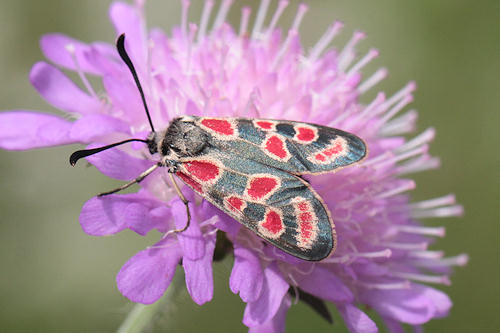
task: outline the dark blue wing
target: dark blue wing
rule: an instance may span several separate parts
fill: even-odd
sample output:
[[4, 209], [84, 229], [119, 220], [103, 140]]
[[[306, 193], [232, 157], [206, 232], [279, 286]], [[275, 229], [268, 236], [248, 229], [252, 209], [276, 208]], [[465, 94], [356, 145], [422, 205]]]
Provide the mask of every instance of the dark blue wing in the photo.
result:
[[316, 261], [326, 258], [333, 252], [336, 244], [336, 238], [333, 222], [319, 195], [302, 179], [292, 174], [243, 157], [236, 158], [216, 148], [212, 147], [209, 152], [201, 157], [182, 159], [177, 174], [185, 183], [206, 199], [264, 239], [291, 255], [307, 260]]
[[307, 174], [317, 174], [334, 171], [362, 160], [366, 154], [366, 145], [362, 140], [353, 134], [336, 129], [318, 125], [293, 121], [258, 119], [195, 117], [185, 117], [195, 122], [209, 134], [209, 145], [229, 154], [236, 158], [243, 158], [254, 161], [298, 175]]

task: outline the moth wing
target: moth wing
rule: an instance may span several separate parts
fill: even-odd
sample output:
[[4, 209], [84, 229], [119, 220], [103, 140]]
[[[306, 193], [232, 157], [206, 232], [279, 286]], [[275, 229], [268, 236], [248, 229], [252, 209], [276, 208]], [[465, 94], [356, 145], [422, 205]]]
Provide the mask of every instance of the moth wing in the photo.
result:
[[298, 175], [307, 174], [318, 174], [335, 171], [361, 160], [366, 156], [367, 151], [366, 146], [362, 139], [353, 134], [337, 129], [308, 123], [280, 120], [231, 118], [186, 117], [186, 121], [193, 121], [208, 134], [208, 141], [209, 145], [229, 154], [251, 160]]
[[182, 161], [179, 165], [178, 176], [190, 187], [210, 202], [264, 239], [291, 255], [310, 261], [318, 261], [327, 257], [333, 252], [336, 244], [336, 237], [332, 220], [327, 209], [319, 196], [307, 182], [297, 176], [250, 159], [237, 158], [219, 151], [214, 148], [210, 154], [204, 156]]

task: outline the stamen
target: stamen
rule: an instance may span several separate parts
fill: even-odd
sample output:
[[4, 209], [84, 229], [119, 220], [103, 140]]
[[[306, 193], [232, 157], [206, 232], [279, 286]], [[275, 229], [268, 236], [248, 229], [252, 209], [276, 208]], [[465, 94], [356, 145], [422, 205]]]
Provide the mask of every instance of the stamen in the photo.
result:
[[379, 130], [379, 134], [386, 137], [404, 134], [411, 132], [415, 127], [415, 123], [418, 117], [418, 113], [414, 110], [411, 110], [406, 113], [394, 119], [387, 123]]
[[356, 63], [351, 68], [346, 74], [347, 78], [357, 73], [372, 60], [378, 56], [379, 54], [378, 50], [374, 49], [370, 49], [367, 54]]
[[410, 94], [416, 89], [416, 85], [415, 82], [411, 81], [404, 87], [398, 91], [385, 102], [382, 107], [384, 111], [385, 110], [392, 106], [394, 104], [395, 104], [406, 96]]
[[385, 250], [370, 252], [356, 252], [348, 254], [348, 256], [354, 257], [371, 258], [388, 258], [392, 256], [392, 251], [389, 249], [383, 249]]
[[349, 261], [349, 256], [345, 255], [344, 256], [336, 257], [332, 257], [325, 259], [320, 262], [324, 263], [338, 263], [343, 264]]
[[188, 12], [190, 4], [190, 1], [188, 0], [182, 0], [182, 5], [181, 24], [182, 35], [187, 37], [188, 15]]
[[379, 126], [384, 124], [388, 121], [406, 106], [412, 102], [413, 100], [413, 96], [411, 95], [407, 95], [402, 99], [392, 108], [387, 112], [384, 115], [378, 122]]
[[285, 40], [280, 49], [271, 66], [272, 69], [274, 70], [282, 58], [285, 53], [288, 49], [290, 42], [294, 37], [298, 35], [298, 32], [295, 30], [289, 30], [286, 40]]
[[260, 37], [259, 35], [260, 35], [261, 30], [270, 2], [270, 0], [261, 0], [256, 19], [253, 28], [251, 35], [251, 39], [256, 39]]
[[241, 37], [247, 33], [248, 24], [249, 20], [249, 17], [251, 13], [251, 8], [246, 6], [242, 8], [241, 23], [240, 21], [239, 36]]
[[423, 154], [427, 152], [428, 151], [428, 147], [429, 146], [425, 145], [412, 150], [402, 153], [397, 154], [390, 158], [388, 158], [372, 166], [376, 169], [378, 169], [385, 166], [398, 163], [398, 162], [409, 158], [415, 156]]
[[447, 275], [437, 276], [415, 273], [397, 272], [393, 272], [392, 274], [396, 277], [398, 277], [410, 280], [422, 282], [433, 283], [439, 284], [450, 285], [451, 284], [449, 279]]
[[443, 227], [432, 227], [410, 226], [406, 226], [400, 225], [402, 226], [395, 226], [394, 228], [401, 232], [423, 235], [439, 237], [444, 237], [445, 235], [445, 228]]
[[422, 219], [423, 218], [438, 218], [447, 217], [458, 217], [463, 215], [464, 211], [463, 207], [459, 205], [452, 206], [433, 209], [425, 210], [412, 210], [411, 215], [414, 218]]
[[408, 254], [409, 257], [421, 259], [433, 259], [433, 260], [442, 258], [444, 254], [444, 252], [442, 251], [432, 251], [426, 250], [428, 251], [413, 251]]
[[187, 52], [186, 63], [186, 72], [190, 74], [191, 68], [191, 60], [193, 44], [194, 40], [197, 30], [198, 29], [196, 24], [190, 22], [189, 27], [188, 46]]
[[315, 62], [321, 54], [338, 34], [341, 30], [343, 26], [343, 22], [335, 21], [325, 32], [311, 50], [309, 55], [308, 60], [311, 63]]
[[412, 180], [402, 180], [398, 186], [389, 190], [382, 192], [376, 196], [376, 198], [381, 199], [390, 197], [411, 190], [413, 190], [416, 186], [415, 182]]
[[443, 206], [446, 205], [452, 205], [456, 203], [456, 200], [455, 195], [451, 194], [436, 198], [418, 202], [410, 204], [410, 208], [415, 210], [420, 209], [425, 209]]
[[214, 1], [212, 0], [206, 0], [203, 8], [202, 15], [200, 21], [200, 28], [198, 32], [197, 42], [201, 42], [204, 37], [205, 37], [207, 25], [210, 18], [210, 15], [214, 5]]
[[426, 242], [418, 243], [408, 243], [388, 242], [383, 242], [378, 245], [383, 246], [394, 249], [401, 250], [415, 251], [422, 250], [427, 250], [428, 245]]
[[406, 281], [390, 283], [371, 283], [359, 281], [357, 283], [367, 288], [372, 289], [388, 290], [401, 289], [409, 289], [411, 285], [409, 281], [406, 280]]
[[308, 6], [306, 4], [302, 3], [299, 6], [298, 10], [292, 25], [291, 30], [298, 31], [303, 18], [305, 14], [308, 10]]
[[374, 115], [379, 113], [378, 110], [381, 104], [382, 105], [385, 101], [385, 95], [383, 92], [379, 92], [369, 105], [365, 107], [365, 108], [360, 114], [357, 120], [361, 120], [361, 119], [374, 116]]
[[275, 28], [276, 25], [278, 21], [286, 7], [288, 6], [289, 2], [288, 0], [281, 0], [279, 3], [277, 8], [273, 16], [270, 24], [268, 28], [267, 27], [266, 36], [267, 36], [272, 33], [272, 32]]
[[403, 145], [398, 148], [397, 147], [397, 151], [404, 151], [417, 147], [421, 145], [426, 144], [433, 140], [435, 136], [435, 129], [431, 127], [427, 129], [423, 132], [407, 142]]
[[356, 31], [340, 53], [338, 59], [338, 66], [340, 71], [345, 71], [345, 70], [350, 64], [354, 58], [355, 56], [354, 48], [357, 43], [365, 37], [365, 33], [358, 31]]
[[425, 258], [420, 260], [413, 260], [412, 263], [416, 266], [428, 268], [446, 267], [459, 266], [465, 266], [467, 263], [469, 258], [466, 254], [463, 254], [452, 257], [444, 258], [440, 259], [440, 258], [436, 259], [426, 260]]
[[397, 167], [395, 175], [402, 175], [406, 174], [419, 172], [432, 169], [438, 168], [440, 165], [440, 159], [435, 157], [429, 157], [428, 155], [424, 155], [417, 158], [412, 159], [407, 162]]
[[91, 85], [87, 79], [79, 64], [79, 62], [75, 52], [75, 46], [72, 44], [67, 44], [65, 47], [66, 51], [68, 51], [75, 66], [77, 72], [84, 85], [91, 96], [97, 99], [98, 99], [98, 97]]
[[381, 81], [386, 78], [388, 74], [388, 70], [385, 68], [379, 68], [374, 74], [359, 85], [357, 89], [360, 94], [364, 94], [366, 92]]
[[368, 160], [363, 162], [363, 167], [371, 166], [374, 167], [382, 163], [388, 159], [392, 158], [394, 155], [392, 152], [388, 151], [373, 158], [369, 158]]
[[221, 4], [221, 5], [217, 14], [212, 30], [214, 31], [218, 29], [224, 22], [226, 18], [228, 12], [232, 4], [233, 0], [224, 0]]

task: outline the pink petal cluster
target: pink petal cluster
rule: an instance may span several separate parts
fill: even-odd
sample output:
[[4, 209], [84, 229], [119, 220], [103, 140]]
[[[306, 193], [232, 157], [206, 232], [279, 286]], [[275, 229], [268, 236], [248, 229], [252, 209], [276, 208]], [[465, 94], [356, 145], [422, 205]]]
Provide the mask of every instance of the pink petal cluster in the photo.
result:
[[[223, 230], [233, 246], [234, 263], [229, 282], [230, 288], [247, 304], [242, 321], [253, 332], [284, 332], [286, 312], [295, 299], [291, 295], [301, 291], [335, 304], [351, 332], [377, 332], [377, 325], [358, 305], [368, 305], [382, 318], [391, 332], [400, 332], [404, 323], [416, 326], [447, 315], [451, 302], [446, 294], [425, 284], [448, 284], [451, 266], [466, 264], [466, 254], [444, 259], [442, 252], [427, 249], [436, 238], [444, 236], [444, 227], [423, 227], [418, 219], [461, 215], [462, 209], [451, 195], [411, 204], [407, 193], [416, 185], [404, 175], [437, 167], [440, 161], [428, 155], [428, 143], [434, 138], [434, 129], [429, 129], [408, 141], [402, 136], [414, 130], [417, 112], [404, 110], [411, 101], [415, 83], [410, 83], [388, 98], [381, 92], [367, 106], [359, 102], [359, 96], [371, 89], [387, 75], [383, 68], [363, 80], [361, 73], [363, 67], [378, 55], [375, 49], [359, 57], [354, 47], [365, 36], [358, 31], [340, 51], [328, 46], [343, 26], [335, 21], [309, 52], [302, 50], [298, 30], [307, 7], [299, 4], [294, 22], [288, 31], [283, 32], [275, 26], [289, 1], [281, 0], [268, 25], [264, 25], [270, 0], [262, 0], [253, 26], [249, 28], [250, 8], [243, 8], [240, 29], [236, 31], [224, 21], [232, 1], [223, 0], [216, 15], [211, 15], [214, 5], [212, 0], [206, 0], [199, 25], [187, 21], [189, 2], [184, 0], [181, 25], [167, 35], [161, 29], [146, 30], [141, 0], [134, 5], [117, 2], [111, 6], [110, 15], [117, 34], [127, 34], [126, 47], [139, 73], [155, 126], [166, 128], [170, 120], [181, 114], [285, 119], [317, 123], [351, 132], [364, 139], [369, 149], [369, 158], [361, 164], [336, 173], [309, 178], [312, 185], [326, 202], [336, 223], [339, 245], [334, 256], [319, 263], [304, 262], [263, 243], [257, 236], [206, 202], [197, 198], [186, 188], [184, 192], [190, 200], [192, 223], [185, 232], [163, 238], [155, 245], [136, 254], [122, 267], [117, 277], [118, 289], [132, 301], [148, 304], [157, 301], [168, 287], [181, 260], [188, 292], [198, 305], [213, 298], [212, 264], [217, 230]], [[149, 127], [135, 83], [112, 44], [98, 42], [88, 44], [60, 34], [48, 34], [41, 39], [42, 52], [53, 64], [41, 62], [34, 65], [30, 75], [32, 84], [47, 102], [70, 115], [73, 120], [49, 114], [20, 110], [0, 114], [0, 148], [15, 150], [79, 143], [96, 147], [132, 137], [146, 138]], [[84, 204], [79, 221], [89, 235], [105, 236], [129, 229], [142, 236], [155, 229], [162, 233], [185, 226], [186, 210], [168, 181], [165, 170], [159, 170], [143, 181], [137, 193], [94, 197]], [[124, 146], [89, 157], [88, 161], [109, 177], [130, 181], [157, 161], [141, 143]], [[59, 68], [77, 72], [86, 90], [79, 89]], [[88, 74], [102, 78], [104, 91], [96, 92], [87, 79]], [[210, 17], [216, 17], [209, 28]]]

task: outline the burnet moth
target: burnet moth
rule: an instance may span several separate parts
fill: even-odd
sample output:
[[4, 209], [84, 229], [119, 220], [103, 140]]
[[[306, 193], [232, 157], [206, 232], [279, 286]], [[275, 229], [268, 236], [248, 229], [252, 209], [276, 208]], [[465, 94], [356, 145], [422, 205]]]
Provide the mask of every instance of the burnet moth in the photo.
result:
[[182, 232], [189, 226], [190, 218], [188, 203], [175, 181], [174, 174], [194, 191], [265, 240], [293, 256], [310, 261], [319, 261], [331, 255], [336, 247], [336, 235], [333, 220], [322, 199], [302, 176], [332, 172], [362, 160], [366, 154], [366, 144], [353, 134], [336, 129], [308, 123], [280, 120], [183, 116], [173, 119], [165, 131], [156, 132], [149, 113], [144, 94], [135, 69], [125, 49], [125, 34], [117, 39], [117, 50], [130, 71], [138, 88], [151, 129], [148, 139], [129, 139], [99, 148], [75, 151], [69, 159], [73, 166], [79, 159], [128, 142], [137, 141], [145, 143], [151, 155], [160, 154], [161, 160], [132, 181], [114, 190], [98, 194], [102, 196], [115, 193], [141, 181], [159, 167], [165, 167], [179, 196], [186, 206], [188, 219], [184, 228], [166, 233]]

